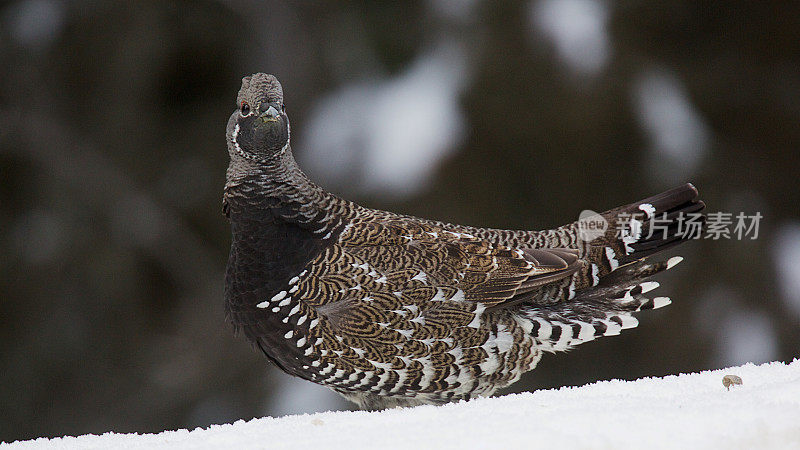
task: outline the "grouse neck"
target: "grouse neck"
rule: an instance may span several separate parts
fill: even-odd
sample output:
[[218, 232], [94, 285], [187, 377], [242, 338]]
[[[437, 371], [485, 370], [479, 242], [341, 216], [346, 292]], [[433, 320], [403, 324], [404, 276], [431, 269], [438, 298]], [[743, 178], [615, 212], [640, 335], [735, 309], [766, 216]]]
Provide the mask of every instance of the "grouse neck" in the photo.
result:
[[228, 169], [224, 200], [231, 221], [252, 219], [253, 215], [262, 217], [265, 210], [270, 210], [287, 219], [295, 218], [303, 224], [325, 213], [336, 198], [312, 182], [300, 168], [293, 156], [291, 149], [288, 148], [274, 159], [256, 162], [247, 161], [247, 165], [232, 160]]

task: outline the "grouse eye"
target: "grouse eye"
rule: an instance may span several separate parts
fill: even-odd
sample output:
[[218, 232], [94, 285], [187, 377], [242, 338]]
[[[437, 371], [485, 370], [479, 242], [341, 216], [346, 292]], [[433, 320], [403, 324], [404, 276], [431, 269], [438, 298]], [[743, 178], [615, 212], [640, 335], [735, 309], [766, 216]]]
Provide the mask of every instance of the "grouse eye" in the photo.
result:
[[240, 110], [242, 116], [246, 116], [250, 114], [250, 107], [246, 102], [242, 102]]

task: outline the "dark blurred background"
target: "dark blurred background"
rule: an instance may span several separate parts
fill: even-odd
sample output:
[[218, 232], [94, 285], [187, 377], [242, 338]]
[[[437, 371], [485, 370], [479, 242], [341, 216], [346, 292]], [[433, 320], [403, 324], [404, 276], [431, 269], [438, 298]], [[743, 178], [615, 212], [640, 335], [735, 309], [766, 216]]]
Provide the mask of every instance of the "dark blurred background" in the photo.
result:
[[350, 408], [345, 402], [323, 388], [282, 375], [225, 323], [222, 296], [230, 229], [220, 210], [227, 156], [224, 131], [242, 76], [258, 71], [275, 73], [284, 84], [296, 155], [311, 176], [326, 188], [366, 205], [471, 225], [532, 229], [550, 228], [576, 219], [582, 209], [601, 210], [642, 198], [688, 180], [697, 184], [709, 210], [763, 215], [757, 239], [698, 240], [679, 248], [686, 262], [661, 278], [659, 294], [673, 297], [673, 306], [640, 316], [642, 324], [619, 337], [582, 345], [568, 356], [548, 356], [511, 391], [585, 384], [599, 379], [644, 377], [793, 358], [800, 354], [800, 6], [797, 2], [545, 0], [514, 2], [435, 0], [407, 2], [113, 1], [17, 0], [0, 7], [0, 440], [105, 432], [146, 432], [201, 426], [257, 416]]

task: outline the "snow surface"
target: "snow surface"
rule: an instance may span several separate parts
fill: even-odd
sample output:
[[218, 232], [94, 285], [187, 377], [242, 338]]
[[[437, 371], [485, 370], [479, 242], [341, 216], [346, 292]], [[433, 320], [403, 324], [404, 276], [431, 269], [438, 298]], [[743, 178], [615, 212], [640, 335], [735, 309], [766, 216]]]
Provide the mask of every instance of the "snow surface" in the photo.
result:
[[[430, 406], [374, 412], [334, 412], [249, 420], [190, 431], [182, 430], [143, 435], [106, 433], [100, 436], [91, 435], [26, 441], [0, 445], [1, 449], [86, 449], [105, 448], [206, 449], [229, 448], [299, 448], [349, 449], [370, 447], [389, 448], [470, 448], [649, 448], [724, 448], [800, 448], [800, 359], [788, 364], [775, 362], [757, 366], [752, 364], [720, 370], [630, 381], [602, 381], [591, 385], [481, 399], [438, 407]], [[731, 386], [730, 392], [723, 387], [722, 377], [729, 374], [740, 376], [744, 384]]]

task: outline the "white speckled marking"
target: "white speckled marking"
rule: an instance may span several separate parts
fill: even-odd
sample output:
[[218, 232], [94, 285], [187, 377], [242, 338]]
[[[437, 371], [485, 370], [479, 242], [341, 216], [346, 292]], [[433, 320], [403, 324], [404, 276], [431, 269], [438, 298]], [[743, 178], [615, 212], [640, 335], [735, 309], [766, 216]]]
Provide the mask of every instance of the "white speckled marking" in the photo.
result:
[[480, 328], [481, 321], [481, 317], [486, 308], [486, 306], [481, 303], [478, 303], [474, 312], [474, 317], [472, 321], [466, 327], [475, 328]]
[[572, 327], [568, 324], [561, 323], [557, 325], [561, 327], [561, 333], [557, 342], [553, 346], [555, 350], [566, 350], [570, 347], [573, 336]]
[[409, 339], [413, 333], [414, 331], [413, 329], [407, 330], [403, 330], [397, 329], [398, 330], [394, 330], [406, 338]]
[[626, 254], [630, 254], [634, 251], [630, 244], [637, 243], [641, 236], [641, 232], [642, 222], [632, 217], [631, 216], [630, 222], [627, 228], [623, 229], [622, 234], [622, 240], [624, 244], [625, 248]]
[[644, 282], [640, 284], [640, 285], [642, 289], [642, 293], [646, 293], [651, 291], [660, 286], [661, 285], [657, 282], [653, 281], [647, 281], [649, 282]]
[[609, 262], [611, 270], [612, 271], [616, 270], [619, 266], [619, 262], [616, 258], [616, 254], [612, 247], [606, 247], [605, 250], [607, 259]]
[[655, 213], [656, 209], [652, 204], [646, 203], [642, 204], [637, 208], [644, 212], [647, 216], [647, 218], [649, 218], [653, 217], [654, 213]]
[[653, 299], [654, 309], [660, 308], [668, 305], [672, 303], [670, 298], [666, 297], [657, 297]]
[[594, 326], [588, 323], [584, 322], [578, 322], [581, 328], [579, 333], [577, 337], [580, 341], [587, 341], [594, 340], [595, 336], [594, 337], [595, 330]]
[[680, 256], [674, 256], [667, 261], [667, 270], [668, 270], [675, 266], [681, 262], [682, 262], [684, 258]]
[[412, 280], [415, 280], [420, 281], [427, 284], [427, 274], [423, 273], [425, 272], [420, 271], [419, 273], [412, 278]]
[[621, 314], [616, 316], [621, 319], [622, 323], [621, 328], [624, 329], [633, 328], [637, 326], [638, 326], [638, 319], [631, 315], [623, 315]]
[[499, 353], [505, 353], [510, 350], [513, 345], [514, 341], [513, 335], [508, 331], [508, 327], [503, 324], [498, 325], [498, 330], [496, 338], [494, 342], [498, 349]]
[[552, 325], [548, 321], [540, 319], [536, 319], [540, 326], [537, 333], [537, 338], [540, 340], [545, 340], [549, 339], [552, 334]]

